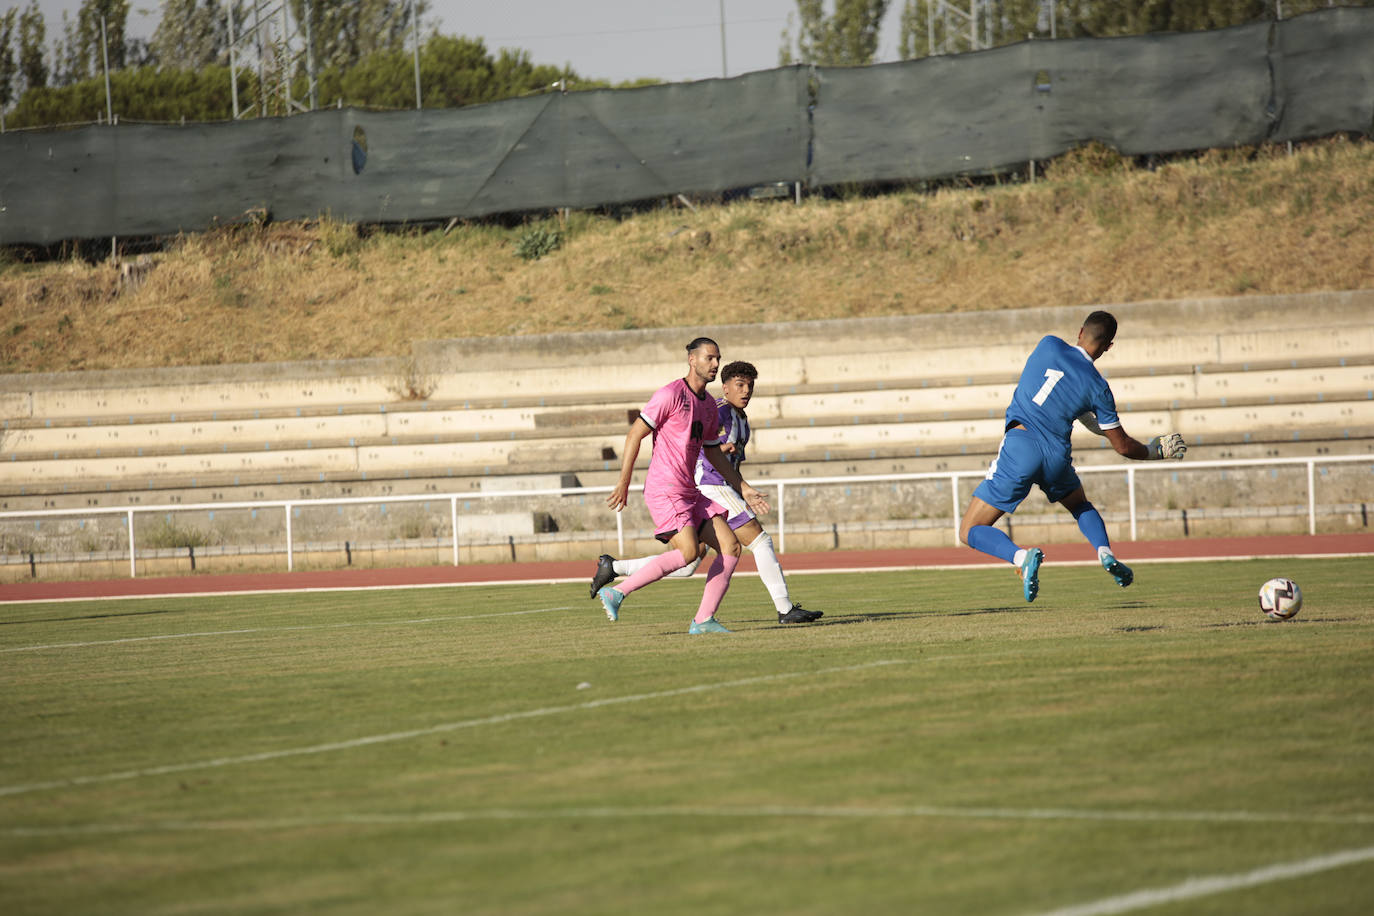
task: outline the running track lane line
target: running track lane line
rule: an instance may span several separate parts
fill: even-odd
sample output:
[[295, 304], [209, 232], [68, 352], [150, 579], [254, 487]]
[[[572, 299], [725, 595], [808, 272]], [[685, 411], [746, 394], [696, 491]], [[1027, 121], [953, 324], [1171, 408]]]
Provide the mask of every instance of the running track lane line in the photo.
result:
[[484, 717], [398, 732], [367, 736], [343, 741], [199, 761], [89, 776], [76, 776], [67, 779], [0, 787], [0, 796], [10, 796], [51, 789], [73, 787], [214, 768], [231, 765], [346, 750], [483, 726], [545, 717], [559, 714], [765, 683], [801, 677], [856, 671], [913, 662], [906, 660], [882, 660], [869, 663], [808, 671], [797, 671], [611, 698]]

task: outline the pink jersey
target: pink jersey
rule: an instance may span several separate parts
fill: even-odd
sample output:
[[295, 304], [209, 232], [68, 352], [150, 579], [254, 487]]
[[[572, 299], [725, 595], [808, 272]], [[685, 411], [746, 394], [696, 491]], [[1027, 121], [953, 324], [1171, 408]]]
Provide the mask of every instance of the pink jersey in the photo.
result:
[[653, 429], [653, 444], [649, 469], [645, 479], [645, 494], [679, 494], [695, 498], [697, 491], [695, 476], [697, 460], [703, 445], [717, 445], [719, 424], [716, 400], [704, 392], [700, 395], [695, 394], [683, 379], [678, 379], [655, 392], [641, 412], [639, 417]]

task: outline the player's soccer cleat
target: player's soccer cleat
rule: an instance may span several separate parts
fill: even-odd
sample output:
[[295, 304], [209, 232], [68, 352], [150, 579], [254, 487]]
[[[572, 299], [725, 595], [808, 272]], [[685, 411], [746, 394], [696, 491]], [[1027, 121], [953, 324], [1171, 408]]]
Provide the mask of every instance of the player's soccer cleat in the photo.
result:
[[608, 619], [613, 622], [618, 620], [618, 610], [625, 597], [622, 593], [612, 587], [602, 587], [597, 594], [600, 599]]
[[1113, 576], [1117, 584], [1123, 588], [1130, 586], [1133, 581], [1133, 571], [1108, 552], [1100, 557], [1102, 567]]
[[1021, 566], [1021, 571], [1023, 583], [1023, 592], [1026, 602], [1033, 602], [1038, 594], [1039, 587], [1038, 576], [1038, 571], [1043, 559], [1043, 552], [1038, 548], [1029, 548]]
[[816, 612], [805, 609], [795, 602], [787, 612], [778, 614], [778, 624], [811, 623], [823, 617], [823, 612]]
[[695, 635], [713, 633], [728, 633], [732, 632], [718, 622], [714, 617], [701, 622], [693, 621], [689, 627], [689, 634]]
[[596, 598], [600, 589], [612, 582], [616, 577], [613, 566], [615, 558], [603, 554], [598, 558], [596, 571], [591, 581], [590, 592], [590, 598]]

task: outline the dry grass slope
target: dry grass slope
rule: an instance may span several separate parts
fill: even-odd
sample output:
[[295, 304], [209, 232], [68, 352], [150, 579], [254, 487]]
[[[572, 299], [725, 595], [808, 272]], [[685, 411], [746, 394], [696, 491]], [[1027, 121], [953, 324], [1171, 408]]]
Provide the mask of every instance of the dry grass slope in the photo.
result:
[[32, 265], [0, 260], [0, 372], [10, 373], [408, 355], [412, 340], [671, 326], [703, 328], [719, 323], [817, 319], [1374, 287], [1374, 143], [1334, 139], [1289, 152], [1280, 147], [1215, 152], [1147, 171], [1099, 148], [1089, 148], [1055, 161], [1041, 182], [803, 202], [754, 202], [643, 213], [622, 221], [586, 212], [541, 227], [560, 232], [561, 248], [538, 260], [523, 260], [515, 252], [526, 227], [461, 224], [450, 232], [420, 231], [360, 236], [340, 223], [280, 224], [187, 236], [160, 255], [139, 286], [124, 283], [116, 266], [76, 261]]

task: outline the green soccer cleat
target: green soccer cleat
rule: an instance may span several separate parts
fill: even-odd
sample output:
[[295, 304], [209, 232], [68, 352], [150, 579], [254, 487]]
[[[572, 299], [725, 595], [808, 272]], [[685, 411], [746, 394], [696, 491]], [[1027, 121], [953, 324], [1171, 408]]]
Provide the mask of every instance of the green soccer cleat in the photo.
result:
[[1099, 557], [1102, 567], [1113, 576], [1117, 584], [1123, 588], [1130, 586], [1133, 581], [1133, 571], [1109, 553]]
[[1043, 552], [1038, 548], [1029, 548], [1026, 556], [1021, 566], [1021, 570], [1023, 581], [1023, 592], [1026, 602], [1033, 602], [1037, 596], [1039, 588], [1038, 571], [1043, 559]]
[[701, 622], [693, 621], [689, 628], [689, 634], [695, 635], [711, 633], [728, 633], [732, 632], [718, 622], [714, 617]]
[[618, 611], [625, 597], [620, 591], [608, 586], [600, 589], [598, 594], [608, 619], [613, 622], [618, 621]]

